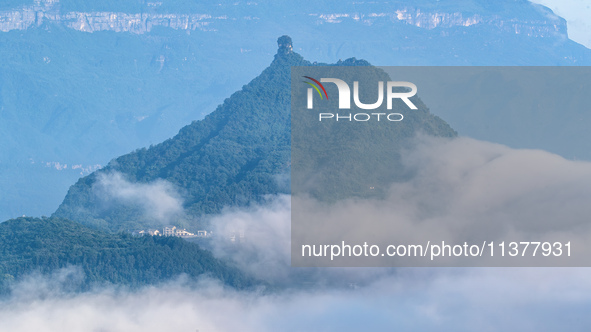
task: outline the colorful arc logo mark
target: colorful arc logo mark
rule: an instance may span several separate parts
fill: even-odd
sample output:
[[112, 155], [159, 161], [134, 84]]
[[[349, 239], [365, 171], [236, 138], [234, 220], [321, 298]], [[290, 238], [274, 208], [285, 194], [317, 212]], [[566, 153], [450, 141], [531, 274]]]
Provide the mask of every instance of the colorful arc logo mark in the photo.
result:
[[327, 101], [328, 99], [328, 97], [325, 89], [323, 85], [317, 80], [311, 77], [307, 76], [302, 76], [312, 81], [318, 85], [318, 86], [315, 85], [307, 81], [302, 81], [307, 84], [308, 84], [314, 88], [318, 93], [320, 96], [322, 100], [323, 98], [323, 96], [318, 87], [319, 86], [322, 90], [324, 92], [324, 96], [326, 96]]

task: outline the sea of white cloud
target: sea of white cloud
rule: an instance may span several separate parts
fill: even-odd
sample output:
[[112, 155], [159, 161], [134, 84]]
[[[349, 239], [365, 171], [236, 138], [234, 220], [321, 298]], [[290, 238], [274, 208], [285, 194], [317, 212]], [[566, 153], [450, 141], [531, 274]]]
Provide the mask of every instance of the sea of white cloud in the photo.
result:
[[[575, 331], [587, 331], [591, 321], [591, 268], [294, 268], [290, 266], [291, 216], [291, 196], [270, 196], [265, 203], [243, 208], [229, 208], [210, 219], [215, 235], [243, 231], [246, 240], [238, 250], [221, 237], [214, 244], [212, 250], [217, 257], [232, 261], [245, 271], [278, 286], [274, 289], [237, 291], [210, 279], [192, 280], [182, 276], [166, 283], [133, 290], [115, 286], [103, 286], [82, 294], [67, 291], [69, 282], [83, 276], [76, 267], [58, 271], [51, 276], [30, 276], [14, 286], [12, 296], [0, 301], [0, 331], [110, 331], [200, 331]], [[419, 176], [407, 183], [393, 187], [388, 197], [409, 223], [439, 220], [456, 220], [458, 227], [470, 234], [479, 230], [482, 224], [472, 225], [467, 221], [495, 222], [512, 215], [522, 221], [519, 227], [525, 233], [533, 227], [553, 229], [552, 223], [564, 230], [581, 226], [588, 215], [588, 200], [591, 196], [591, 163], [570, 160], [542, 151], [512, 149], [508, 147], [466, 138], [439, 140], [419, 138], [414, 148], [405, 155], [405, 163], [417, 166]], [[146, 204], [147, 212], [164, 218], [181, 213], [182, 197], [167, 183], [136, 185], [115, 174], [101, 181], [100, 193], [132, 202], [152, 200], [163, 204]]]

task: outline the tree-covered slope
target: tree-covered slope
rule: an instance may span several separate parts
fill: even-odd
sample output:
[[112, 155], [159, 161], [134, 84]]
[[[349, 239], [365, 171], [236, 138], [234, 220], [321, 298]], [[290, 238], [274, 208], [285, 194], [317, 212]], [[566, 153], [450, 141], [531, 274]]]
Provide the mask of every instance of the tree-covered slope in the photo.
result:
[[52, 218], [19, 218], [0, 223], [0, 292], [6, 292], [11, 281], [18, 281], [21, 277], [37, 272], [47, 274], [57, 269], [72, 266], [80, 267], [84, 274], [84, 278], [76, 288], [83, 290], [97, 283], [107, 282], [121, 285], [138, 286], [160, 282], [185, 274], [191, 277], [208, 276], [217, 279], [230, 286], [241, 288], [253, 286], [256, 282], [239, 271], [214, 258], [210, 252], [202, 249], [196, 244], [174, 237], [162, 237], [154, 236], [134, 237], [125, 233], [114, 234], [86, 227], [78, 223], [62, 219]]
[[[184, 200], [184, 206], [190, 217], [219, 212], [224, 206], [243, 205], [259, 199], [265, 194], [290, 193], [288, 181], [280, 180], [288, 178], [291, 162], [290, 134], [291, 66], [309, 66], [313, 65], [291, 50], [291, 45], [282, 45], [271, 65], [241, 90], [235, 93], [204, 119], [184, 127], [175, 137], [155, 146], [138, 150], [111, 161], [108, 166], [78, 181], [69, 191], [63, 202], [54, 215], [117, 231], [140, 225], [143, 218], [139, 210], [121, 202], [112, 202], [108, 205], [102, 204], [95, 186], [102, 176], [119, 172], [130, 182], [147, 183], [161, 179], [168, 181], [178, 188]], [[430, 114], [425, 107], [404, 131], [401, 135], [412, 136], [418, 131], [437, 136], [452, 136], [456, 133], [442, 120]], [[352, 59], [340, 62], [334, 66], [368, 66], [367, 61]]]
[[[324, 201], [332, 201], [350, 198], [384, 197], [391, 185], [407, 181], [415, 175], [415, 169], [406, 165], [403, 159], [404, 150], [412, 148], [417, 134], [446, 137], [453, 137], [457, 134], [446, 122], [430, 113], [428, 106], [420, 98], [420, 92], [409, 99], [417, 108], [412, 110], [402, 101], [392, 101], [389, 109], [386, 102], [369, 111], [351, 105], [351, 109], [343, 109], [339, 108], [340, 96], [335, 84], [325, 84], [328, 98], [315, 104], [313, 110], [306, 109], [306, 89], [298, 89], [297, 81], [293, 83], [291, 161], [293, 165], [291, 175], [291, 194], [296, 195], [308, 195]], [[364, 61], [350, 59], [338, 63], [338, 66], [329, 66], [298, 68], [293, 69], [294, 78], [308, 75], [324, 78], [337, 78], [347, 83], [349, 87], [358, 84], [358, 100], [376, 100], [376, 82], [393, 81], [389, 74], [381, 68], [375, 67]], [[389, 121], [390, 115], [396, 115], [394, 119], [402, 116], [402, 121]], [[331, 119], [318, 120], [321, 114]]]

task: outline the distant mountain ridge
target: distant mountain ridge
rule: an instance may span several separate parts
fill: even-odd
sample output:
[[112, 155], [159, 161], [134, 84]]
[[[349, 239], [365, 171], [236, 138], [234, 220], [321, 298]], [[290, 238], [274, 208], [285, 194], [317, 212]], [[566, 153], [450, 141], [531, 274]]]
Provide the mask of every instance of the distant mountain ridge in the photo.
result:
[[[82, 2], [53, 0], [36, 0], [31, 4], [14, 7], [8, 10], [0, 11], [0, 31], [22, 30], [48, 23], [59, 24], [75, 30], [87, 32], [105, 31], [126, 32], [141, 34], [149, 32], [155, 27], [165, 27], [177, 30], [196, 31], [218, 31], [217, 25], [229, 20], [268, 20], [264, 12], [258, 8], [270, 5], [266, 1], [250, 2], [221, 1], [215, 5], [183, 5], [183, 1], [146, 1], [138, 2], [134, 5], [114, 5], [109, 6], [117, 11], [105, 11], [101, 9], [110, 7], [103, 5], [88, 6]], [[410, 3], [402, 1], [394, 1], [386, 8], [379, 8], [372, 2], [359, 2], [355, 3], [339, 2], [339, 6], [333, 6], [330, 0], [321, 2], [309, 2], [304, 5], [308, 10], [311, 17], [322, 23], [340, 23], [345, 20], [370, 25], [380, 20], [398, 21], [421, 28], [430, 29], [482, 24], [495, 26], [504, 30], [536, 37], [546, 37], [556, 34], [566, 35], [566, 22], [547, 9], [540, 6], [538, 15], [530, 15], [524, 18], [515, 18], [508, 20], [503, 14], [516, 14], [515, 10], [494, 10], [498, 8], [507, 8], [502, 1], [497, 1], [497, 7], [484, 4], [478, 1], [464, 1], [467, 13], [457, 12], [458, 6], [447, 6], [442, 4], [417, 1]], [[512, 6], [532, 6], [526, 1], [512, 2]], [[86, 9], [95, 9], [95, 11], [68, 11], [72, 9]], [[173, 12], [182, 8], [190, 13]], [[239, 16], [234, 15], [240, 7]]]
[[213, 21], [229, 19], [225, 16], [213, 17], [207, 14], [168, 14], [146, 13], [100, 12], [71, 12], [61, 13], [58, 0], [35, 1], [33, 6], [24, 6], [20, 9], [0, 11], [0, 31], [22, 30], [43, 25], [45, 23], [59, 24], [72, 29], [85, 32], [106, 31], [144, 33], [151, 31], [153, 27], [165, 27], [180, 30], [195, 30], [208, 31], [214, 28], [207, 28]]
[[[290, 123], [291, 95], [291, 67], [322, 65], [311, 63], [292, 50], [291, 38], [285, 36], [280, 38], [278, 52], [270, 66], [248, 84], [229, 98], [213, 112], [200, 121], [196, 121], [180, 130], [178, 135], [157, 145], [139, 150], [115, 159], [104, 168], [78, 181], [70, 190], [54, 216], [79, 221], [86, 224], [115, 231], [146, 226], [140, 207], [112, 201], [107, 207], [101, 200], [96, 187], [103, 177], [115, 173], [122, 174], [128, 182], [147, 183], [158, 180], [165, 180], [177, 187], [184, 199], [184, 206], [189, 216], [197, 217], [220, 212], [225, 206], [241, 206], [258, 201], [268, 194], [290, 193], [289, 178], [291, 163], [291, 127]], [[413, 117], [397, 135], [401, 139], [390, 143], [394, 153], [399, 153], [405, 138], [410, 137], [421, 131], [429, 135], [450, 137], [457, 134], [443, 120], [429, 113], [425, 106]], [[367, 61], [351, 58], [333, 66], [370, 66]]]

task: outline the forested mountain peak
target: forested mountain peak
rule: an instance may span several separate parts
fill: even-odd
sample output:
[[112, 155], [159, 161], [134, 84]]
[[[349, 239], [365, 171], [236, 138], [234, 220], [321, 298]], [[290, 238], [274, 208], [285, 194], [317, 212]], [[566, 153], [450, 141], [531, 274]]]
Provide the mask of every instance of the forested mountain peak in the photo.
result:
[[[118, 174], [116, 179], [131, 183], [146, 184], [164, 180], [172, 186], [182, 201], [183, 215], [167, 222], [190, 228], [199, 222], [199, 215], [218, 213], [225, 206], [242, 206], [261, 200], [266, 194], [290, 194], [291, 140], [291, 66], [315, 66], [293, 50], [293, 45], [290, 36], [281, 36], [278, 40], [278, 51], [269, 67], [240, 90], [234, 93], [205, 118], [182, 128], [176, 136], [154, 146], [140, 149], [112, 160], [106, 167], [83, 178], [71, 187], [63, 202], [54, 215], [102, 228], [121, 230], [144, 227], [151, 223], [163, 222], [145, 214], [145, 205], [118, 199], [104, 194], [113, 192], [105, 189], [105, 184], [117, 187], [112, 174]], [[426, 110], [418, 115], [421, 120], [413, 123], [402, 135], [413, 135], [418, 129], [437, 136], [452, 136], [456, 133], [442, 120], [432, 115]], [[367, 61], [350, 58], [330, 66], [370, 66]]]

